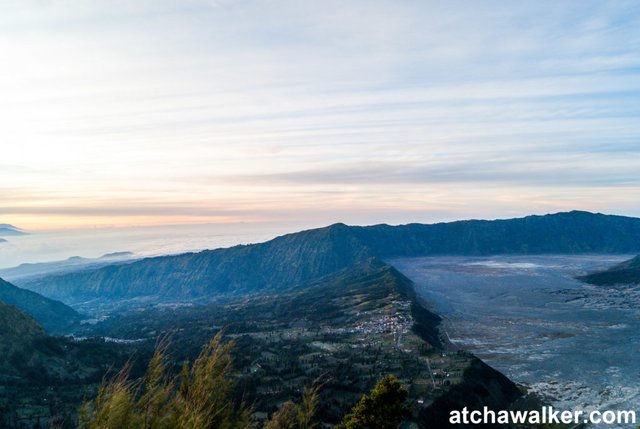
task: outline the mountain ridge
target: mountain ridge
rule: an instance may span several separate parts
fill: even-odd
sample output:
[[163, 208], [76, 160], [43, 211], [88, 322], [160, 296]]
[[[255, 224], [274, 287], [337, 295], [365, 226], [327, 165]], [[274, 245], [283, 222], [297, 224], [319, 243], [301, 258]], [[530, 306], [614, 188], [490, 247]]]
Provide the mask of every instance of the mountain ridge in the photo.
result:
[[75, 303], [90, 299], [106, 300], [139, 297], [154, 297], [162, 299], [196, 299], [236, 293], [247, 293], [291, 287], [332, 273], [372, 257], [381, 258], [450, 255], [533, 254], [558, 253], [572, 254], [589, 253], [640, 253], [640, 219], [628, 217], [578, 211], [500, 220], [475, 220], [430, 224], [351, 226], [339, 223], [322, 228], [312, 229], [284, 235], [263, 243], [144, 259], [124, 265], [113, 265], [96, 269], [22, 282], [17, 284], [50, 297]]

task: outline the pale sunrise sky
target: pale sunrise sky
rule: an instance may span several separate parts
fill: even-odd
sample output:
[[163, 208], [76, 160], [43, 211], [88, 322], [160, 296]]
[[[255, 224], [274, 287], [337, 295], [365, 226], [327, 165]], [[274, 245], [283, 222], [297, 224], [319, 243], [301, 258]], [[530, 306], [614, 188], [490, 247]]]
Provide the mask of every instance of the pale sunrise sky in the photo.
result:
[[352, 224], [425, 222], [470, 218], [494, 218], [577, 209], [640, 216], [640, 4], [636, 1], [379, 1], [87, 0], [5, 0], [0, 3], [0, 221], [29, 229], [217, 222], [306, 221], [314, 224], [341, 221]]

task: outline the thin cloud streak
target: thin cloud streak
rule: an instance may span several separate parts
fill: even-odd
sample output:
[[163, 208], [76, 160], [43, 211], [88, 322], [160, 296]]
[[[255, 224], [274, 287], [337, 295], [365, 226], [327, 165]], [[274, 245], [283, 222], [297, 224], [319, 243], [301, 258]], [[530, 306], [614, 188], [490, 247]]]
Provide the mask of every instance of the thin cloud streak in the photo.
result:
[[404, 163], [343, 166], [339, 167], [331, 166], [315, 170], [306, 170], [275, 174], [232, 177], [227, 178], [232, 182], [264, 186], [279, 185], [340, 184], [385, 184], [392, 183], [401, 185], [449, 183], [491, 183], [515, 186], [519, 185], [554, 186], [572, 186], [595, 187], [625, 186], [632, 187], [640, 186], [640, 177], [638, 173], [638, 159], [621, 159], [611, 165], [599, 165], [595, 168], [584, 168], [584, 161], [579, 159], [572, 163], [563, 160], [549, 165], [546, 161], [518, 162], [511, 160], [489, 160], [481, 162], [471, 161], [438, 165], [408, 166]]

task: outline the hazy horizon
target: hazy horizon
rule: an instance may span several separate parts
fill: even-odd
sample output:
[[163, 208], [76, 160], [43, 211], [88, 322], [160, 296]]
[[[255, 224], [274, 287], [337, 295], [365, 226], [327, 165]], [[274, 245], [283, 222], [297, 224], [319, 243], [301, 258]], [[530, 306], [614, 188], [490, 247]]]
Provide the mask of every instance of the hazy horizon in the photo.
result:
[[23, 0], [2, 2], [0, 18], [0, 92], [0, 220], [29, 230], [144, 225], [264, 222], [352, 223], [357, 224], [425, 222], [471, 218], [512, 217], [577, 209], [640, 216], [640, 97], [640, 8], [633, 1], [550, 2], [421, 2], [401, 1], [303, 2], [297, 1], [173, 0], [137, 1]]
[[[149, 257], [234, 246], [240, 244], [250, 244], [263, 242], [282, 235], [331, 225], [321, 222], [305, 221], [272, 222], [255, 222], [155, 225], [121, 226], [24, 231], [29, 234], [22, 236], [8, 236], [6, 242], [0, 242], [0, 269], [12, 268], [24, 263], [58, 262], [73, 257], [98, 258], [108, 253], [119, 252], [131, 252], [137, 257]], [[426, 223], [453, 222], [461, 220], [495, 220], [512, 218], [503, 216], [494, 218], [477, 218], [445, 219]], [[355, 226], [367, 226], [381, 223], [361, 223], [339, 222]], [[421, 222], [411, 221], [402, 223], [382, 222], [391, 225], [396, 225]], [[541, 216], [555, 213], [531, 213], [526, 216]], [[622, 215], [617, 213], [603, 213], [609, 215]]]
[[169, 225], [159, 226], [71, 229], [48, 231], [39, 231], [29, 235], [8, 237], [6, 243], [0, 243], [0, 269], [15, 267], [24, 263], [56, 262], [65, 260], [71, 257], [98, 258], [106, 254], [116, 252], [132, 252], [135, 257], [150, 257], [204, 250], [265, 241], [286, 233], [295, 232], [288, 229], [294, 225], [274, 223], [236, 224]]
[[[370, 226], [384, 224], [394, 226], [417, 223], [426, 224], [442, 223], [472, 220], [484, 220], [488, 221], [521, 218], [531, 216], [541, 216], [578, 211], [615, 216], [632, 217], [640, 217], [640, 215], [612, 212], [604, 212], [586, 209], [569, 209], [560, 211], [546, 212], [525, 212], [521, 215], [500, 215], [484, 217], [474, 216], [463, 216], [457, 217], [436, 216], [432, 213], [426, 213], [413, 219], [407, 219], [403, 221], [368, 221], [352, 222], [340, 218], [332, 222], [296, 220], [291, 219], [285, 220], [253, 221], [233, 222], [189, 222], [183, 223], [114, 225], [84, 226], [64, 226], [57, 228], [45, 228], [39, 227], [27, 229], [15, 224], [2, 223], [28, 234], [89, 231], [94, 230], [127, 230], [146, 229], [180, 227], [204, 228], [209, 227], [223, 227], [229, 225], [241, 228], [243, 226], [251, 227], [269, 225], [289, 228], [286, 233], [293, 233], [308, 229], [320, 228], [340, 223], [352, 226]], [[425, 217], [431, 218], [431, 220], [416, 220]]]

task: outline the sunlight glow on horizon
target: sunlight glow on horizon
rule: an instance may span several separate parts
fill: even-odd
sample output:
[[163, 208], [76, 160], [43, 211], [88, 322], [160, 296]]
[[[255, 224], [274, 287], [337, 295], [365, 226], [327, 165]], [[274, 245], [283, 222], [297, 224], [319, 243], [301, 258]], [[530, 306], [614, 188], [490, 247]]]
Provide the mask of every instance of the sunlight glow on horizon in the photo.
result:
[[160, 0], [128, 1], [31, 0], [5, 2], [0, 24], [0, 221], [28, 229], [204, 223], [308, 221], [312, 224], [342, 222], [354, 224], [424, 222], [472, 218], [494, 218], [577, 209], [640, 216], [640, 9], [635, 2], [572, 2], [457, 2], [363, 1], [345, 2]]

